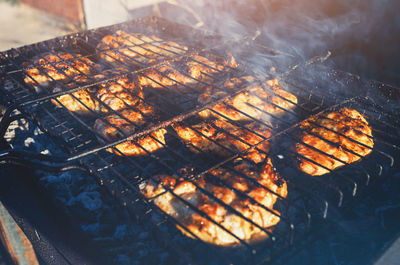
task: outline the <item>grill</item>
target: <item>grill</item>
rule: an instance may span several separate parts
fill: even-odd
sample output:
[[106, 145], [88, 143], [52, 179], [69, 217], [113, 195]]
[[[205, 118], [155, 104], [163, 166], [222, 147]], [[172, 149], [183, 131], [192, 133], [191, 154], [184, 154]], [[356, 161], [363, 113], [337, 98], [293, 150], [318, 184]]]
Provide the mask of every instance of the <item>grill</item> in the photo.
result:
[[[157, 242], [177, 254], [177, 261], [191, 263], [208, 263], [212, 261], [218, 264], [269, 262], [299, 242], [304, 242], [311, 228], [329, 216], [331, 206], [342, 207], [351, 203], [353, 198], [373, 182], [384, 181], [385, 172], [394, 167], [400, 150], [400, 120], [393, 110], [396, 105], [391, 94], [399, 93], [397, 88], [375, 82], [365, 82], [355, 75], [329, 69], [316, 59], [284, 71], [297, 60], [292, 56], [268, 48], [247, 37], [237, 40], [230, 40], [161, 19], [152, 17], [66, 36], [0, 53], [0, 92], [8, 107], [0, 125], [0, 131], [3, 136], [10, 122], [24, 117], [37, 123], [41, 129], [53, 137], [65, 153], [65, 157], [54, 157], [17, 150], [6, 150], [1, 155], [2, 162], [10, 162], [47, 170], [62, 171], [76, 169], [89, 172], [114, 196], [157, 238]], [[95, 70], [91, 75], [85, 75], [90, 82], [70, 88], [64, 82], [53, 80], [58, 87], [62, 88], [61, 92], [54, 92], [36, 82], [34, 77], [30, 76], [39, 88], [33, 88], [25, 84], [24, 77], [28, 72], [25, 63], [35, 56], [46, 53], [57, 56], [57, 52], [78, 52], [83, 55], [74, 59], [88, 58], [101, 65], [105, 69], [116, 69], [114, 65], [99, 59], [99, 54], [107, 51], [96, 49], [97, 45], [106, 34], [113, 34], [120, 29], [133, 33], [153, 34], [160, 37], [189, 47], [187, 51], [177, 53], [175, 49], [163, 47], [170, 55], [158, 54], [161, 60], [150, 63], [144, 63], [126, 56], [118, 49], [111, 50], [125, 59], [112, 58], [130, 73], [115, 73], [100, 80], [94, 80], [93, 75], [103, 70]], [[191, 183], [203, 194], [230, 213], [255, 226], [268, 235], [267, 239], [256, 243], [249, 243], [219, 223], [190, 201], [166, 186], [163, 188], [187, 208], [209, 221], [234, 238], [238, 243], [231, 247], [218, 247], [205, 243], [183, 223], [155, 205], [152, 198], [145, 197], [140, 190], [149, 180], [160, 183], [154, 176], [160, 174], [178, 175]], [[374, 147], [369, 147], [345, 135], [341, 135], [351, 142], [372, 149], [372, 153], [359, 162], [350, 164], [303, 142], [299, 136], [305, 129], [300, 126], [305, 119], [337, 110], [345, 107], [355, 109], [366, 116], [373, 131]], [[140, 97], [124, 87], [125, 91], [142, 102], [154, 107], [161, 116], [147, 126], [139, 127], [108, 106], [92, 93], [91, 89], [98, 85], [126, 76], [142, 75], [163, 87], [165, 93], [148, 87], [150, 96]], [[238, 86], [234, 93], [224, 87], [225, 80], [245, 75], [257, 76], [258, 83], [278, 77], [283, 88], [297, 97], [298, 102], [291, 101], [270, 88], [264, 87], [272, 95], [295, 106], [288, 109], [259, 97], [263, 101], [280, 110], [280, 114], [270, 113], [250, 104], [248, 106], [263, 113], [263, 119], [251, 116], [229, 104], [227, 100], [242, 92], [249, 90], [246, 84]], [[85, 106], [91, 115], [82, 115], [69, 111], [57, 98], [67, 93], [83, 104], [72, 92], [84, 90], [94, 97], [98, 104], [126, 121], [136, 128], [133, 133], [127, 133], [112, 125], [121, 136], [111, 142], [93, 128], [96, 118], [106, 122], [104, 114], [100, 114]], [[264, 186], [250, 176], [238, 171], [233, 165], [238, 158], [247, 161], [246, 155], [254, 148], [271, 158], [274, 166], [287, 183], [288, 195], [284, 197]], [[272, 229], [262, 227], [198, 184], [199, 175], [226, 188], [280, 218], [280, 222]], [[217, 131], [245, 144], [247, 148], [240, 152], [203, 134], [193, 126], [197, 114], [203, 110], [210, 110], [215, 115], [226, 119], [231, 124], [263, 139], [254, 145], [221, 127], [215, 126]], [[278, 196], [273, 210], [264, 206], [248, 195], [212, 173], [213, 169], [222, 169], [240, 176], [250, 183]], [[186, 62], [193, 59], [193, 55], [200, 55], [210, 59], [213, 55], [229, 61], [228, 49], [239, 63], [239, 67], [226, 66], [223, 70], [212, 68], [213, 74], [205, 73], [206, 79], [197, 80], [182, 70]], [[186, 125], [231, 155], [225, 157], [211, 156], [197, 147], [198, 154], [193, 153], [170, 127], [176, 123]], [[136, 143], [147, 155], [139, 157], [130, 157], [118, 150], [115, 146], [128, 140], [132, 141], [161, 128], [167, 128], [166, 144], [154, 138], [163, 148], [153, 153]], [[297, 143], [301, 143], [316, 151], [347, 165], [334, 171], [295, 152], [292, 148]], [[271, 129], [271, 137], [265, 137], [252, 130], [247, 124], [233, 120], [210, 107], [220, 102], [258, 124]], [[156, 70], [163, 65], [169, 65], [195, 82], [187, 85], [162, 72], [158, 71], [163, 77], [174, 82], [175, 86], [165, 86], [147, 74], [150, 69]], [[296, 166], [296, 162], [300, 157], [330, 171], [326, 176], [311, 176], [300, 171]], [[218, 94], [207, 104], [198, 104], [196, 95], [206, 88], [227, 93]], [[260, 148], [267, 141], [273, 144], [270, 151]], [[269, 73], [269, 67], [276, 67], [279, 74]], [[183, 168], [190, 169], [190, 176], [181, 174]], [[158, 45], [157, 40], [139, 45]], [[184, 236], [176, 227], [193, 237]], [[212, 67], [197, 60], [208, 69]], [[332, 131], [320, 124], [316, 126]], [[124, 48], [132, 50], [133, 44]], [[56, 67], [53, 62], [45, 62]], [[145, 59], [146, 55], [137, 54]]]

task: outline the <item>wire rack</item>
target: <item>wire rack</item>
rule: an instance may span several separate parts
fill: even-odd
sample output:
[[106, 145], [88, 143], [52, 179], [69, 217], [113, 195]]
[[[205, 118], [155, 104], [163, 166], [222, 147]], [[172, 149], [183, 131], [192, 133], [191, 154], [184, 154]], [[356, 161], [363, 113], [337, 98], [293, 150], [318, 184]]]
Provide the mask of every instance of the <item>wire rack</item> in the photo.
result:
[[[256, 76], [259, 84], [276, 76], [272, 74], [256, 74], [273, 66], [280, 70], [293, 63], [293, 58], [277, 51], [272, 51], [245, 38], [238, 40], [229, 40], [157, 18], [146, 18], [140, 20], [70, 35], [8, 51], [0, 54], [0, 91], [9, 107], [1, 123], [0, 130], [3, 134], [12, 120], [27, 117], [56, 139], [67, 155], [58, 159], [41, 155], [12, 150], [3, 153], [1, 159], [43, 168], [60, 170], [79, 169], [88, 171], [144, 224], [168, 249], [179, 254], [183, 262], [196, 263], [257, 263], [268, 262], [308, 234], [312, 221], [327, 218], [331, 205], [340, 207], [359, 193], [360, 187], [367, 186], [394, 165], [400, 150], [400, 120], [396, 114], [381, 105], [391, 99], [372, 99], [368, 92], [378, 88], [376, 84], [366, 84], [353, 75], [312, 65], [303, 65], [280, 76], [282, 89], [296, 96], [298, 102], [292, 102], [267, 86], [263, 87], [270, 94], [294, 106], [290, 110], [256, 95], [259, 99], [279, 110], [280, 114], [270, 113], [255, 106], [248, 106], [263, 113], [264, 119], [250, 116], [229, 103], [229, 99], [245, 91], [251, 94], [246, 83], [238, 86], [234, 92], [228, 91], [223, 84], [230, 78], [251, 75]], [[303, 158], [290, 147], [297, 143], [305, 144], [299, 136], [303, 130], [300, 125], [302, 120], [344, 107], [355, 109], [366, 116], [373, 130], [374, 146], [371, 155], [352, 165], [340, 160], [346, 166], [321, 177], [314, 177], [301, 172], [296, 166], [296, 159]], [[200, 192], [228, 211], [261, 230], [268, 235], [267, 239], [258, 243], [246, 242], [190, 202], [167, 187], [166, 191], [192, 211], [208, 220], [239, 241], [234, 247], [224, 248], [206, 244], [179, 220], [163, 211], [142, 194], [141, 188], [158, 174], [178, 175], [195, 185]], [[92, 93], [97, 85], [128, 76], [145, 76], [164, 89], [164, 93], [148, 86], [151, 96], [140, 97], [125, 87], [124, 92], [157, 110], [159, 117], [148, 126], [140, 127], [111, 108]], [[44, 87], [28, 74], [26, 63], [34, 57], [45, 53], [58, 56], [59, 52], [79, 52], [80, 56], [73, 59], [85, 63], [81, 58], [88, 58], [102, 67], [92, 69], [90, 75], [80, 72], [90, 81], [83, 85], [67, 86], [68, 82], [56, 81], [46, 74], [61, 91], [55, 93]], [[132, 58], [121, 52], [121, 48], [102, 50], [96, 49], [97, 45], [106, 34], [114, 34], [117, 29], [146, 34], [153, 34], [188, 47], [185, 51], [177, 53], [175, 49], [161, 48], [168, 51], [168, 57], [163, 53], [157, 54], [158, 60], [149, 64]], [[254, 148], [272, 158], [273, 164], [284, 178], [288, 187], [288, 197], [283, 197], [234, 168], [234, 161], [238, 159], [247, 160], [246, 154]], [[273, 229], [264, 228], [231, 207], [198, 184], [199, 176], [216, 181], [221, 186], [263, 208], [281, 220]], [[263, 138], [255, 145], [214, 124], [217, 131], [248, 146], [246, 150], [239, 152], [227, 145], [203, 134], [194, 127], [195, 116], [202, 110], [211, 111], [214, 116], [224, 118], [231, 125]], [[249, 182], [279, 197], [273, 209], [264, 206], [212, 173], [211, 169], [222, 169], [245, 178]], [[200, 134], [209, 141], [226, 151], [229, 155], [222, 157], [212, 155], [199, 149], [195, 155], [181, 140], [170, 126], [177, 123], [184, 125]], [[225, 51], [230, 51], [239, 62], [239, 67], [225, 66], [223, 70], [214, 68], [208, 73], [202, 73], [207, 78], [197, 79], [189, 75], [184, 67], [189, 60], [209, 68], [213, 68], [193, 58], [193, 54], [211, 59], [216, 57], [227, 61], [230, 55]], [[99, 105], [107, 109], [107, 115], [114, 114], [135, 127], [135, 131], [129, 134], [105, 120], [105, 115], [94, 111], [71, 93], [86, 90]], [[270, 137], [265, 137], [255, 132], [245, 123], [235, 121], [212, 108], [217, 103], [222, 104], [272, 132]], [[163, 148], [155, 152], [150, 152], [135, 140], [161, 128], [167, 128], [165, 144], [153, 137]], [[116, 69], [115, 65], [99, 59], [99, 54], [108, 54], [109, 50], [120, 56], [111, 58], [130, 73], [116, 72], [99, 80], [94, 80], [92, 76], [102, 73], [106, 69]], [[70, 111], [57, 99], [66, 93], [87, 109], [90, 115], [80, 115]], [[117, 130], [120, 137], [112, 142], [107, 139], [94, 128], [96, 118]], [[130, 140], [148, 155], [137, 157], [127, 156], [114, 146]], [[197, 95], [205, 88], [224, 92], [208, 104], [202, 105], [197, 102]], [[157, 69], [164, 65], [168, 65], [193, 82], [183, 83]], [[167, 86], [148, 75], [148, 69], [157, 71], [164, 78], [173, 80], [174, 86]], [[24, 79], [28, 75], [36, 85], [36, 89], [25, 84]], [[261, 145], [267, 141], [272, 143], [272, 150], [262, 150]], [[181, 168], [191, 168], [191, 177], [181, 174]], [[136, 53], [134, 42], [123, 47]], [[253, 60], [261, 53], [263, 60], [258, 66]], [[150, 46], [160, 47], [157, 41], [143, 43]], [[184, 236], [177, 227], [191, 235], [194, 239]], [[338, 159], [320, 150], [315, 150], [334, 159]], [[21, 111], [22, 115], [13, 115], [15, 110]], [[65, 69], [56, 69], [67, 76]], [[126, 107], [137, 111], [135, 105]], [[363, 145], [355, 140], [348, 138], [352, 142]], [[55, 63], [45, 62], [56, 67]], [[70, 63], [60, 58], [63, 63]], [[324, 166], [313, 161], [317, 166]], [[63, 166], [55, 167], [57, 163]]]

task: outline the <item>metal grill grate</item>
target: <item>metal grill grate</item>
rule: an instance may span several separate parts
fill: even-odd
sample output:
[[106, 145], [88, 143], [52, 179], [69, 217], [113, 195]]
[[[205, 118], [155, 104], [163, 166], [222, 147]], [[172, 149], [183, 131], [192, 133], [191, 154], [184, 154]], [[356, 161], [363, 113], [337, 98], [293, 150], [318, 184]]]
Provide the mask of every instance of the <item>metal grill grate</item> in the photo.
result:
[[[360, 186], [365, 186], [382, 174], [386, 168], [392, 167], [400, 149], [400, 121], [398, 117], [383, 108], [366, 96], [365, 83], [351, 75], [324, 69], [313, 69], [314, 66], [303, 66], [280, 77], [282, 88], [296, 96], [298, 102], [293, 102], [264, 85], [266, 91], [287, 103], [294, 105], [293, 109], [286, 109], [251, 92], [246, 84], [237, 87], [233, 94], [222, 85], [228, 78], [255, 75], [251, 70], [260, 66], [246, 60], [241, 53], [250, 51], [265, 53], [265, 49], [245, 39], [227, 42], [218, 37], [203, 33], [156, 18], [148, 18], [137, 21], [80, 33], [16, 49], [0, 54], [0, 92], [10, 106], [0, 127], [2, 133], [12, 119], [11, 115], [16, 108], [25, 116], [37, 122], [44, 130], [57, 138], [68, 154], [67, 161], [77, 161], [98, 178], [99, 182], [107, 188], [135, 214], [145, 221], [151, 230], [155, 231], [171, 250], [176, 251], [190, 263], [207, 263], [208, 251], [215, 253], [213, 257], [222, 263], [243, 262], [264, 262], [302, 238], [309, 232], [311, 221], [326, 218], [330, 203], [340, 207], [349, 199], [359, 193]], [[91, 90], [98, 84], [110, 82], [128, 74], [113, 74], [96, 81], [92, 77], [106, 69], [116, 69], [114, 65], [98, 60], [98, 54], [108, 52], [96, 49], [103, 36], [114, 33], [117, 29], [154, 35], [190, 47], [183, 55], [163, 47], [170, 55], [157, 54], [160, 60], [149, 64], [128, 57], [118, 49], [111, 50], [127, 60], [112, 58], [129, 71], [130, 76], [145, 76], [165, 89], [164, 93], [148, 87], [152, 97], [139, 97], [124, 87], [124, 91], [144, 103], [154, 107], [161, 117], [150, 126], [139, 127], [103, 102]], [[366, 116], [373, 130], [374, 146], [371, 154], [357, 163], [349, 164], [311, 146], [315, 150], [343, 163], [347, 166], [330, 172], [327, 176], [314, 177], [301, 172], [297, 169], [295, 161], [300, 156], [290, 148], [296, 143], [303, 142], [299, 136], [301, 120], [343, 107], [353, 108]], [[208, 245], [176, 218], [164, 212], [143, 195], [140, 188], [151, 179], [156, 183], [156, 174], [178, 175], [190, 182], [203, 194], [225, 209], [268, 234], [268, 239], [259, 243], [248, 243], [190, 202], [167, 187], [163, 188], [189, 209], [205, 218], [236, 239], [239, 243], [236, 248], [221, 248]], [[27, 73], [24, 63], [45, 52], [58, 56], [58, 52], [79, 52], [82, 56], [102, 65], [102, 70], [94, 69], [89, 76], [76, 69], [91, 82], [70, 88], [66, 82], [52, 80], [63, 91], [55, 93], [42, 86], [40, 92], [25, 84], [22, 76]], [[288, 184], [288, 196], [284, 197], [257, 182], [254, 178], [236, 170], [232, 162], [238, 158], [257, 165], [247, 159], [246, 154], [254, 148], [273, 159], [273, 163]], [[230, 206], [198, 184], [199, 175], [213, 181], [279, 217], [280, 221], [274, 229], [264, 228]], [[202, 110], [208, 110], [225, 119], [232, 125], [256, 135], [263, 139], [255, 144], [249, 142], [216, 125], [213, 127], [219, 132], [248, 146], [244, 151], [240, 152], [203, 134], [193, 126], [194, 117]], [[128, 134], [104, 119], [105, 114], [100, 114], [85, 106], [91, 115], [84, 116], [70, 111], [56, 98], [67, 93], [84, 105], [72, 92], [84, 89], [110, 114], [115, 114], [136, 128], [135, 132]], [[270, 209], [217, 176], [211, 170], [220, 168], [241, 176], [254, 185], [276, 195], [278, 199], [274, 209]], [[176, 123], [187, 126], [230, 154], [225, 157], [214, 157], [192, 145], [200, 154], [191, 153], [169, 126]], [[271, 113], [248, 103], [249, 107], [262, 112], [267, 119], [254, 118], [226, 102], [244, 90], [282, 112], [281, 114]], [[220, 102], [258, 124], [272, 131], [272, 135], [267, 138], [253, 131], [247, 124], [235, 121], [211, 107]], [[217, 58], [228, 60], [229, 56], [225, 50], [238, 49], [234, 55], [240, 62], [240, 68], [227, 66], [223, 69], [217, 69], [192, 58], [195, 53], [208, 58]], [[152, 153], [133, 139], [167, 127], [166, 144], [153, 137], [163, 148]], [[111, 142], [93, 128], [95, 119], [100, 119], [119, 132], [120, 138]], [[140, 157], [128, 157], [114, 146], [127, 140], [132, 141], [148, 155]], [[183, 68], [190, 59], [212, 70], [213, 74], [203, 73], [204, 79], [193, 78]], [[227, 92], [205, 105], [198, 104], [195, 97], [206, 87]], [[193, 84], [184, 84], [156, 69], [167, 64], [187, 78], [193, 79]], [[147, 74], [149, 68], [175, 83], [173, 87], [162, 84]], [[283, 55], [274, 52], [268, 53], [270, 64], [263, 62], [263, 65], [276, 66]], [[266, 140], [274, 144], [271, 151], [263, 150], [261, 146]], [[181, 168], [190, 168], [192, 173], [190, 178], [180, 173]], [[175, 224], [190, 235], [196, 240], [185, 237], [176, 229]], [[269, 74], [257, 77], [259, 83], [272, 78]], [[136, 53], [133, 43], [124, 48]], [[363, 144], [342, 134], [356, 144]], [[323, 87], [336, 88], [321, 92]], [[137, 111], [135, 105], [126, 107]], [[79, 56], [73, 58], [85, 63]], [[55, 107], [52, 100], [57, 102], [60, 107]], [[158, 46], [157, 42], [145, 44]], [[291, 60], [285, 57], [286, 65]], [[40, 87], [34, 78], [29, 77]], [[145, 59], [146, 55], [137, 54]], [[109, 147], [115, 154], [108, 152]], [[55, 67], [55, 63], [47, 62]], [[58, 69], [66, 75], [63, 69]]]

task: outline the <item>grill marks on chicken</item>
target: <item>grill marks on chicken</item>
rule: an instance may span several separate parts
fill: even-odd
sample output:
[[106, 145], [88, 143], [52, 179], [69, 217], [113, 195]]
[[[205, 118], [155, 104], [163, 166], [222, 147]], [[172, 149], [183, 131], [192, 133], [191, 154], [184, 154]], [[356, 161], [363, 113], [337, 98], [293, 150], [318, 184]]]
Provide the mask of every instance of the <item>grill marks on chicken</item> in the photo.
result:
[[[114, 81], [99, 85], [100, 87], [96, 94], [97, 98], [106, 105], [110, 108], [115, 111], [119, 111], [129, 107], [137, 105], [143, 97], [142, 87], [135, 82], [133, 78], [126, 76], [118, 79]], [[104, 112], [110, 112], [107, 108], [103, 106], [101, 110]]]
[[225, 72], [233, 68], [239, 67], [234, 58], [231, 54], [229, 61], [223, 58], [213, 55], [209, 55], [208, 58], [198, 55], [193, 55], [188, 58], [187, 66], [189, 75], [193, 78], [199, 80], [206, 78], [208, 75], [213, 74], [220, 72]]
[[[143, 126], [149, 118], [147, 117], [156, 115], [153, 107], [144, 104], [138, 106], [137, 111], [130, 109], [121, 110], [120, 115], [115, 114], [107, 116], [103, 119], [97, 119], [95, 123], [94, 128], [102, 137], [109, 141], [114, 141], [119, 139], [125, 135], [128, 135], [133, 133], [139, 128]], [[166, 134], [167, 130], [163, 128], [152, 132], [150, 134], [134, 139], [129, 139], [125, 142], [119, 144], [114, 147], [106, 150], [119, 155], [123, 154], [129, 156], [139, 156], [154, 152], [162, 148], [165, 143], [164, 135]]]
[[185, 75], [169, 65], [163, 65], [146, 71], [144, 75], [139, 75], [138, 80], [139, 84], [143, 87], [150, 87], [158, 89], [165, 90], [175, 85], [181, 84], [185, 85], [186, 84], [192, 83], [195, 81], [189, 76]]
[[[210, 55], [209, 59], [199, 55], [195, 55], [184, 61], [180, 61], [180, 66], [184, 69], [179, 71], [175, 69], [176, 65], [165, 65], [148, 70], [146, 75], [138, 75], [134, 79], [126, 74], [128, 70], [121, 67], [104, 71], [99, 74], [93, 71], [99, 66], [78, 54], [69, 54], [59, 53], [55, 55], [49, 54], [35, 62], [46, 70], [50, 77], [43, 81], [43, 75], [36, 75], [42, 85], [52, 87], [52, 78], [63, 81], [63, 85], [56, 86], [52, 91], [58, 93], [64, 90], [72, 90], [81, 86], [98, 82], [98, 84], [60, 96], [52, 100], [53, 104], [64, 107], [73, 112], [84, 115], [90, 115], [101, 113], [119, 112], [124, 118], [119, 117], [118, 114], [110, 115], [103, 119], [97, 119], [93, 127], [107, 140], [117, 140], [123, 134], [132, 134], [136, 129], [134, 125], [142, 126], [145, 119], [141, 113], [149, 108], [140, 102], [144, 96], [142, 87], [152, 87], [157, 88], [194, 83], [199, 80], [205, 75], [215, 73], [224, 69], [230, 64], [235, 65], [233, 56], [230, 63], [217, 56]], [[114, 48], [120, 48], [132, 42], [140, 46], [137, 52], [146, 50], [147, 55], [151, 57], [155, 54], [164, 54], [163, 45], [172, 46], [181, 51], [188, 48], [169, 42], [165, 42], [155, 37], [148, 37], [138, 34], [128, 35], [120, 31], [111, 37], [107, 35], [104, 39]], [[144, 155], [162, 148], [164, 142], [165, 129], [160, 129], [147, 136], [136, 140], [137, 144], [130, 140], [116, 146], [121, 153], [128, 155]], [[106, 83], [99, 82], [124, 73], [124, 77]], [[33, 73], [37, 73], [39, 68], [27, 70]], [[146, 41], [151, 41], [151, 44], [141, 45]], [[137, 56], [127, 52], [126, 56]], [[27, 82], [31, 79], [26, 79], [27, 84], [34, 84]], [[45, 64], [49, 62], [54, 64]]]
[[[108, 78], [126, 73], [126, 69], [118, 68], [114, 70], [106, 70], [101, 73], [95, 73], [101, 67], [79, 54], [59, 53], [55, 54], [45, 54], [40, 57], [34, 58], [32, 62], [39, 67], [26, 70], [26, 73], [30, 75], [35, 81], [26, 75], [24, 80], [29, 85], [36, 87], [39, 85], [43, 87], [53, 87], [52, 92], [56, 93], [76, 88], [80, 86], [102, 81]], [[116, 80], [99, 85], [91, 86], [91, 87], [60, 96], [52, 100], [53, 104], [58, 106], [62, 105], [70, 111], [86, 115], [95, 112], [108, 112], [107, 108], [99, 102], [99, 100], [114, 110], [119, 110], [128, 106], [134, 106], [139, 101], [139, 97], [143, 96], [141, 87], [134, 82], [132, 78], [122, 77]], [[63, 82], [60, 84], [53, 81], [58, 81]], [[98, 99], [95, 98], [96, 93]]]
[[[210, 59], [198, 55], [194, 55], [184, 62], [180, 62], [180, 66], [167, 64], [149, 70], [144, 73], [133, 78], [123, 77], [113, 81], [93, 86], [67, 94], [61, 96], [51, 101], [56, 105], [62, 105], [69, 110], [80, 114], [89, 115], [101, 112], [119, 111], [130, 106], [135, 106], [144, 97], [142, 87], [150, 87], [163, 90], [167, 90], [170, 87], [177, 85], [183, 86], [197, 83], [203, 75], [215, 73], [224, 69], [229, 65], [236, 66], [233, 56], [230, 63], [218, 56], [209, 55]], [[106, 70], [101, 73], [95, 73], [101, 67], [79, 54], [71, 54], [59, 52], [54, 54], [45, 54], [33, 60], [40, 67], [32, 68], [27, 70], [40, 86], [49, 87], [53, 87], [52, 92], [60, 92], [101, 81], [119, 75], [127, 73], [128, 69], [121, 67], [116, 68], [112, 70]], [[30, 77], [26, 76], [24, 82], [37, 88], [37, 84]], [[63, 81], [61, 85], [53, 80], [58, 81]], [[183, 70], [176, 70], [181, 67]]]
[[211, 55], [207, 58], [199, 55], [192, 55], [186, 61], [172, 64], [170, 63], [155, 67], [138, 76], [139, 84], [143, 87], [150, 87], [162, 90], [168, 90], [171, 86], [180, 85], [182, 86], [190, 84], [196, 84], [200, 81], [207, 79], [212, 74], [220, 73], [226, 71], [231, 67], [238, 67], [233, 57], [232, 57], [230, 62], [222, 58]]
[[189, 48], [174, 42], [164, 40], [153, 35], [152, 36], [148, 36], [138, 33], [127, 33], [121, 30], [117, 30], [114, 35], [106, 35], [101, 41], [97, 48], [100, 51], [99, 56], [106, 61], [114, 64], [129, 63], [138, 64], [145, 63], [147, 64], [154, 63], [158, 60], [163, 60], [179, 56], [185, 54]]
[[[76, 113], [84, 115], [89, 115], [93, 112], [98, 112], [100, 109], [100, 103], [91, 95], [96, 92], [97, 87], [95, 86], [86, 89], [82, 89], [71, 93], [62, 95], [52, 100], [52, 103], [58, 106], [62, 105], [69, 110]], [[64, 88], [66, 90], [70, 90], [78, 87], [84, 85], [88, 84], [91, 82], [97, 82], [102, 80], [110, 76], [116, 72], [112, 70], [107, 70], [100, 74], [88, 75], [78, 75], [72, 78], [72, 81], [66, 84], [62, 88], [57, 86], [53, 89], [53, 93], [62, 92]]]
[[[295, 151], [299, 154], [311, 160], [309, 161], [303, 158], [299, 157], [299, 168], [306, 173], [315, 176], [323, 175], [329, 172], [345, 165], [345, 163], [353, 163], [360, 160], [364, 157], [371, 153], [374, 145], [371, 128], [364, 116], [356, 110], [348, 108], [341, 108], [343, 109], [326, 114], [316, 116], [304, 121], [300, 126], [304, 131], [301, 136], [301, 141], [295, 145]], [[315, 150], [303, 144], [305, 144], [313, 147], [321, 151]], [[327, 154], [333, 156], [334, 158], [329, 157]], [[317, 165], [311, 161], [318, 163]]]
[[[75, 112], [79, 114], [86, 115], [90, 115], [92, 111], [97, 112], [99, 109], [99, 102], [92, 98], [92, 97], [88, 91], [86, 90], [79, 90], [70, 94], [67, 94], [57, 97], [57, 100], [52, 100], [52, 103], [56, 105], [57, 106], [61, 106], [61, 105], [68, 109], [70, 111]], [[57, 91], [56, 89], [55, 92]]]
[[[192, 152], [202, 152], [211, 153], [222, 156], [228, 156], [238, 152], [242, 152], [256, 145], [271, 136], [271, 128], [256, 122], [253, 122], [244, 126], [245, 128], [237, 126], [225, 120], [216, 120], [212, 121], [203, 121], [194, 125], [184, 125], [176, 124], [173, 127], [177, 134]], [[250, 159], [257, 163], [266, 158], [263, 154], [253, 150], [248, 153]], [[262, 144], [267, 153], [269, 150], [269, 143], [266, 141]]]
[[102, 70], [100, 66], [89, 59], [77, 53], [69, 53], [60, 52], [56, 53], [47, 53], [34, 57], [31, 62], [27, 62], [24, 67], [28, 68], [24, 74], [25, 75], [24, 79], [25, 83], [34, 87], [48, 87], [56, 81], [65, 82], [70, 82], [75, 77], [79, 75], [93, 73]]
[[121, 156], [121, 153], [128, 156], [145, 156], [158, 150], [163, 148], [165, 144], [165, 139], [164, 137], [167, 132], [166, 129], [163, 128], [152, 132], [148, 135], [139, 138], [135, 140], [130, 140], [117, 145], [115, 147], [118, 151], [114, 149], [106, 149], [110, 152]]
[[[163, 175], [154, 177], [141, 191], [148, 198], [154, 198], [153, 202], [164, 211], [182, 223], [189, 232], [178, 226], [183, 233], [190, 237], [196, 236], [207, 243], [224, 246], [228, 246], [240, 242], [231, 233], [240, 239], [249, 242], [256, 241], [267, 238], [268, 234], [259, 228], [271, 231], [272, 227], [280, 221], [279, 212], [273, 209], [279, 196], [283, 198], [287, 196], [287, 184], [273, 168], [271, 161], [268, 157], [263, 163], [256, 166], [241, 160], [237, 160], [234, 169], [220, 167], [212, 170], [193, 181], [189, 181], [182, 177]], [[193, 205], [197, 209], [208, 216], [210, 220], [189, 207], [175, 196], [179, 197]], [[212, 198], [205, 191], [216, 197], [220, 202]], [[231, 212], [224, 204], [228, 205], [233, 208]], [[224, 227], [227, 231], [220, 227]]]
[[[294, 108], [297, 103], [297, 97], [294, 95], [284, 90], [280, 87], [277, 79], [265, 81], [265, 84], [270, 90], [265, 89], [262, 85], [256, 84], [250, 84], [245, 87], [245, 91], [238, 94], [232, 98], [224, 102], [219, 103], [214, 106], [199, 113], [201, 117], [206, 118], [213, 116], [220, 118], [223, 116], [235, 121], [244, 120], [250, 120], [251, 118], [261, 118], [262, 116], [275, 115]], [[249, 75], [245, 77], [232, 79], [226, 82], [225, 86], [227, 90], [233, 90], [238, 87], [242, 86], [247, 82], [251, 82], [255, 79]], [[201, 104], [205, 104], [212, 100], [211, 96], [207, 94], [203, 94], [197, 99]]]
[[[89, 115], [93, 112], [100, 113], [107, 113], [112, 110], [117, 111], [137, 105], [143, 97], [143, 92], [141, 87], [131, 76], [125, 76], [108, 82], [99, 84], [94, 86], [57, 97], [56, 99], [51, 101], [56, 105], [60, 105], [60, 103], [69, 110], [81, 114]], [[94, 82], [99, 81], [117, 74], [121, 75], [121, 72], [111, 70], [89, 77]], [[88, 83], [88, 77], [76, 76], [73, 82], [66, 85], [66, 89], [71, 89]], [[59, 92], [63, 90], [57, 87], [52, 92]]]

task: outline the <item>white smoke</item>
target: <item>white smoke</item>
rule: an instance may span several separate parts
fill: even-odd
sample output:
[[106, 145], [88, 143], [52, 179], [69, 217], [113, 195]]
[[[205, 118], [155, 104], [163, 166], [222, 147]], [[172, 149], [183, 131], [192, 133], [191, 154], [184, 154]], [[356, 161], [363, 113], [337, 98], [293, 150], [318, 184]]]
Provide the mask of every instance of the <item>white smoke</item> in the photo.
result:
[[[261, 42], [269, 47], [289, 53], [304, 60], [320, 55], [324, 55], [328, 50], [333, 52], [334, 62], [339, 64], [345, 70], [360, 74], [368, 74], [372, 77], [378, 78], [383, 63], [379, 60], [391, 60], [394, 53], [399, 56], [398, 48], [400, 44], [395, 29], [400, 34], [400, 20], [396, 14], [396, 10], [400, 10], [400, 1], [396, 0], [256, 0], [222, 0], [218, 1], [210, 0], [173, 0], [174, 3], [181, 3], [191, 8], [202, 20], [203, 24], [202, 28], [217, 32], [231, 38], [254, 34], [258, 30], [261, 34], [259, 38]], [[171, 11], [161, 8], [161, 14], [168, 18], [184, 24], [199, 25], [198, 21], [183, 8], [182, 9], [178, 7]], [[375, 61], [371, 64], [371, 58]]]

